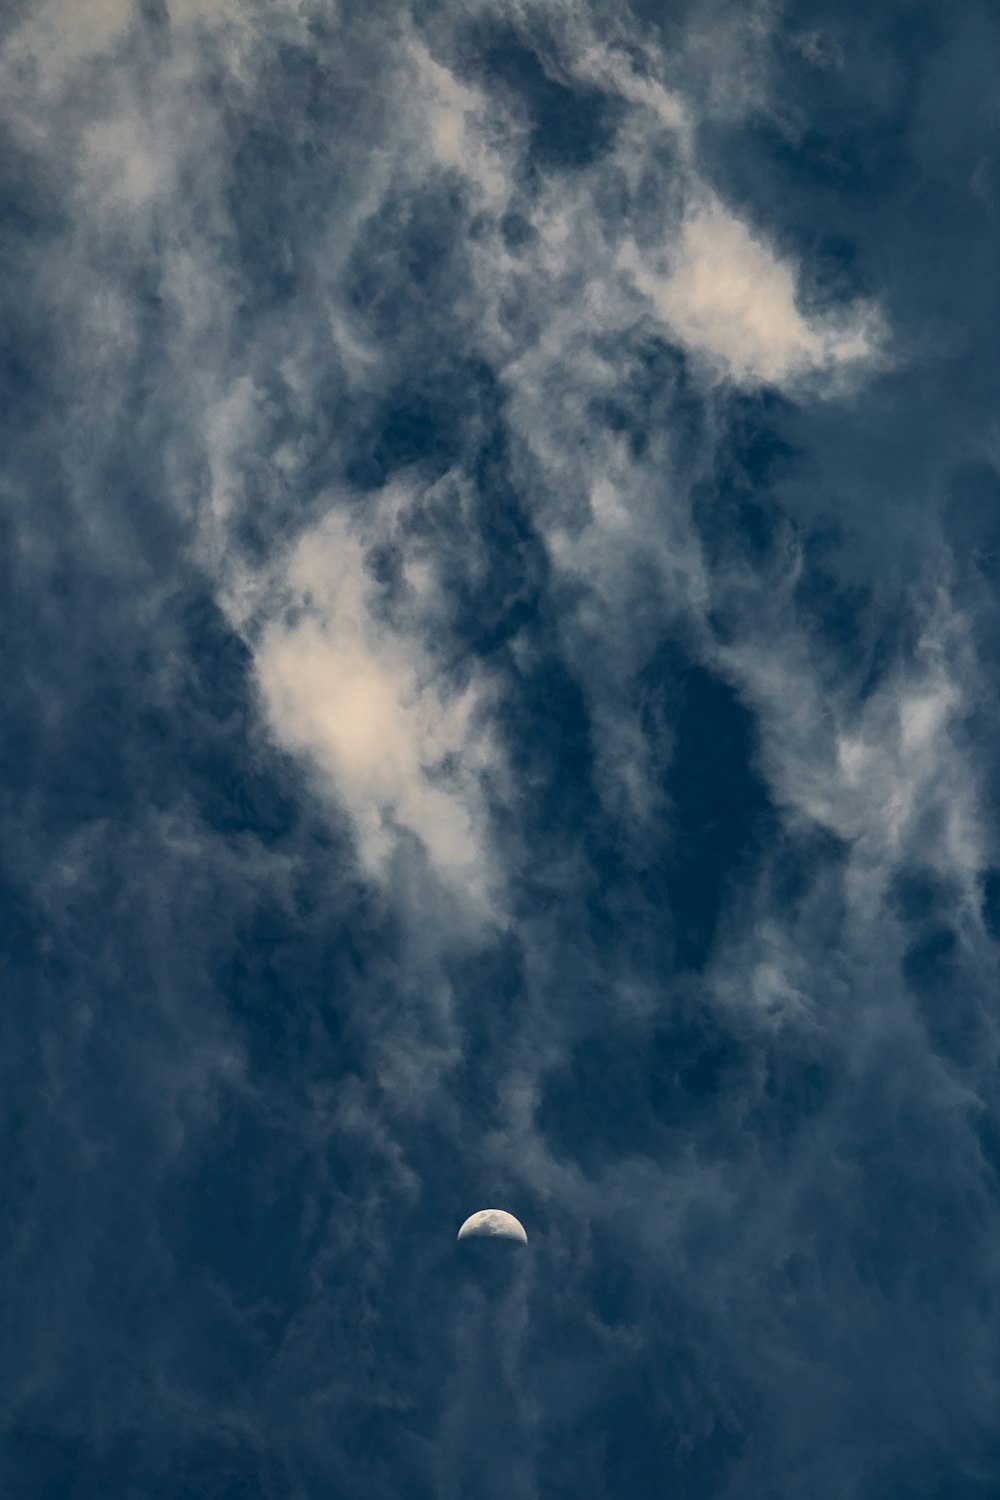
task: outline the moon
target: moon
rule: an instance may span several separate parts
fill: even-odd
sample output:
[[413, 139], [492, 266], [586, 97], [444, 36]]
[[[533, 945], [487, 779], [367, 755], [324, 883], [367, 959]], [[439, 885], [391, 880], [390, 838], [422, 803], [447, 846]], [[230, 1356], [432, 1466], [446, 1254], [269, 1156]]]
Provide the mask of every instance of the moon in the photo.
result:
[[459, 1229], [457, 1238], [459, 1241], [472, 1238], [492, 1238], [527, 1243], [526, 1231], [517, 1218], [504, 1210], [492, 1208], [478, 1211], [465, 1220]]

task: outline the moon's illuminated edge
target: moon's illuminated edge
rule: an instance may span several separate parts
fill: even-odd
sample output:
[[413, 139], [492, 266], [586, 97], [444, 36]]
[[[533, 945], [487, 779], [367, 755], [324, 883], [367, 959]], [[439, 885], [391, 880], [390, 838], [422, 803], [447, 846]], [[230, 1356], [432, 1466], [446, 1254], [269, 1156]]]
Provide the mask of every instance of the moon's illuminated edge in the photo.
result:
[[506, 1211], [498, 1209], [485, 1209], [476, 1212], [464, 1221], [458, 1232], [457, 1239], [480, 1237], [490, 1237], [511, 1239], [527, 1244], [527, 1233], [518, 1219]]

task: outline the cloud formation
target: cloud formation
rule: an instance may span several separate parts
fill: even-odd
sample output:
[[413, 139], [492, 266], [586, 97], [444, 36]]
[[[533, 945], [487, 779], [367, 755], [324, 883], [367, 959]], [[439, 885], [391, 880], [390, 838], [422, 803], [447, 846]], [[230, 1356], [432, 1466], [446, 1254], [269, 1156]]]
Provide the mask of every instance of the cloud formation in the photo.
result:
[[[355, 5], [162, 3], [22, 7], [2, 29], [4, 392], [5, 723], [2, 874], [9, 990], [3, 1037], [11, 1191], [3, 1272], [25, 1290], [8, 1331], [0, 1476], [9, 1493], [454, 1494], [791, 1497], [989, 1495], [996, 1471], [995, 1269], [998, 1204], [996, 945], [1000, 931], [996, 693], [995, 252], [984, 113], [997, 27], [979, 8], [858, 18], [817, 6], [410, 6], [388, 16]], [[531, 1273], [499, 1304], [456, 1276], [456, 1226], [484, 1201], [507, 1205], [528, 1227]]]
[[797, 377], [832, 372], [845, 365], [871, 366], [878, 352], [877, 319], [873, 313], [852, 309], [833, 326], [805, 318], [799, 310], [793, 273], [739, 218], [711, 199], [685, 214], [674, 264], [662, 278], [639, 269], [636, 279], [672, 332], [687, 347], [708, 357], [738, 384], [792, 386]]
[[448, 684], [443, 666], [421, 642], [424, 628], [433, 631], [442, 603], [432, 560], [414, 547], [406, 554], [395, 600], [380, 605], [373, 555], [379, 542], [388, 547], [409, 501], [398, 491], [380, 500], [391, 521], [366, 549], [337, 510], [299, 540], [273, 588], [277, 608], [258, 625], [255, 665], [270, 723], [279, 742], [315, 758], [351, 811], [365, 868], [376, 874], [392, 850], [392, 825], [405, 827], [424, 844], [433, 867], [475, 901], [488, 902], [491, 856], [485, 837], [481, 776], [496, 765], [497, 755], [483, 707], [483, 686], [475, 680]]

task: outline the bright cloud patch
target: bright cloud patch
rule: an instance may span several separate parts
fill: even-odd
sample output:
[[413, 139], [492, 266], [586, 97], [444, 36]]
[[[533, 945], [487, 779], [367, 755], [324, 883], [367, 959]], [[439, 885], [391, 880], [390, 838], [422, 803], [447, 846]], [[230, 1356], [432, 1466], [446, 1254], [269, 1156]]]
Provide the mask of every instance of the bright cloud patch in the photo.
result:
[[842, 321], [807, 320], [797, 306], [795, 278], [789, 266], [718, 200], [709, 196], [685, 217], [672, 270], [660, 277], [644, 267], [636, 271], [636, 285], [651, 299], [662, 318], [684, 344], [706, 356], [739, 384], [784, 384], [811, 372], [830, 372], [871, 359], [877, 351], [876, 315], [868, 308], [855, 308]]
[[481, 689], [474, 683], [457, 692], [443, 679], [422, 640], [421, 624], [427, 621], [428, 577], [419, 565], [412, 570], [406, 602], [391, 620], [370, 569], [370, 550], [340, 515], [333, 515], [299, 541], [284, 567], [277, 595], [281, 608], [266, 624], [257, 649], [257, 672], [272, 730], [280, 743], [311, 758], [330, 779], [354, 821], [362, 859], [370, 872], [381, 871], [395, 844], [394, 829], [405, 828], [422, 842], [440, 875], [480, 900], [485, 899], [486, 881], [479, 774], [493, 757], [491, 743], [481, 724]]

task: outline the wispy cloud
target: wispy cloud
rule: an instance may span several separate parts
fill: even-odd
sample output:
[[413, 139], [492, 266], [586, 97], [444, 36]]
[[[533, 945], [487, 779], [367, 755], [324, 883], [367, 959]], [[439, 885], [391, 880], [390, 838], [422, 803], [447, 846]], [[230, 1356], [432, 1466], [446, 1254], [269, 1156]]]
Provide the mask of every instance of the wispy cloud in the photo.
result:
[[432, 552], [418, 546], [404, 549], [395, 599], [387, 600], [375, 577], [376, 549], [400, 545], [409, 497], [398, 489], [383, 497], [366, 534], [336, 510], [299, 540], [271, 586], [271, 609], [265, 605], [256, 622], [255, 663], [269, 722], [278, 741], [316, 760], [349, 808], [365, 868], [376, 875], [393, 852], [394, 829], [405, 828], [422, 842], [437, 873], [476, 903], [488, 906], [494, 881], [481, 782], [484, 775], [499, 770], [499, 754], [486, 711], [489, 687], [466, 669], [457, 681], [447, 679], [446, 664], [435, 660], [433, 634], [444, 623]]
[[[997, 859], [994, 778], [982, 729], [996, 693], [986, 496], [938, 521], [951, 465], [981, 455], [982, 368], [968, 360], [960, 278], [905, 238], [928, 184], [908, 176], [905, 110], [879, 135], [909, 65], [879, 39], [789, 28], [777, 6], [701, 6], [653, 25], [619, 6], [482, 6], [364, 16], [358, 8], [172, 0], [165, 6], [37, 6], [4, 34], [0, 108], [32, 189], [10, 283], [24, 369], [5, 465], [25, 672], [10, 687], [27, 743], [4, 804], [6, 872], [28, 904], [21, 984], [45, 975], [40, 1043], [20, 1018], [8, 1053], [25, 1061], [40, 1199], [27, 1195], [8, 1272], [38, 1271], [17, 1323], [14, 1405], [29, 1415], [98, 1388], [96, 1289], [108, 1298], [123, 1204], [138, 1203], [130, 1276], [141, 1360], [109, 1305], [115, 1361], [92, 1404], [93, 1432], [110, 1441], [118, 1398], [135, 1429], [245, 1440], [275, 1494], [312, 1492], [316, 1473], [376, 1496], [474, 1471], [483, 1433], [500, 1492], [656, 1493], [663, 1477], [704, 1494], [917, 1492], [900, 1450], [980, 1464], [997, 1388], [985, 1339], [996, 1262], [994, 939], [982, 910], [985, 872]], [[502, 1337], [435, 1259], [439, 1226], [501, 1193], [530, 1220], [533, 1274], [507, 1308], [509, 1338], [489, 1367], [475, 1365], [476, 1337]], [[926, 306], [943, 307], [955, 393], [919, 333]], [[83, 1246], [50, 1325], [33, 1324], [73, 1234]], [[63, 1150], [84, 1187], [61, 1202], [44, 1173]], [[813, 162], [809, 89], [836, 91]], [[489, 1425], [491, 1392], [505, 1401], [503, 1443]], [[837, 110], [862, 118], [863, 150]]]
[[881, 333], [877, 308], [853, 309], [832, 319], [806, 318], [798, 307], [794, 272], [749, 227], [717, 200], [709, 198], [686, 211], [677, 246], [662, 276], [640, 265], [635, 271], [636, 281], [675, 336], [690, 350], [703, 356], [740, 385], [774, 385], [791, 389], [804, 377], [835, 374], [843, 368], [870, 369], [880, 352]]

